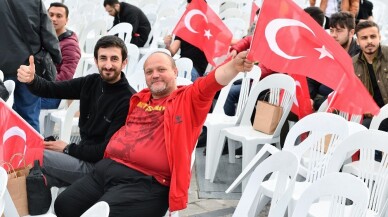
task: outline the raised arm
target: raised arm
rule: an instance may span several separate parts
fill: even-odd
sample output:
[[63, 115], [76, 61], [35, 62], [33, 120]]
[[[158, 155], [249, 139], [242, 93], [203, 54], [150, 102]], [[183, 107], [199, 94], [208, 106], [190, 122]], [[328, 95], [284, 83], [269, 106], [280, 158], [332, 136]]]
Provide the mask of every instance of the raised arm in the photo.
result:
[[227, 85], [239, 72], [243, 72], [243, 71], [247, 72], [251, 70], [253, 66], [253, 62], [247, 59], [246, 60], [247, 52], [248, 51], [244, 51], [239, 53], [236, 57], [223, 65], [217, 68], [215, 74], [216, 81], [221, 85]]

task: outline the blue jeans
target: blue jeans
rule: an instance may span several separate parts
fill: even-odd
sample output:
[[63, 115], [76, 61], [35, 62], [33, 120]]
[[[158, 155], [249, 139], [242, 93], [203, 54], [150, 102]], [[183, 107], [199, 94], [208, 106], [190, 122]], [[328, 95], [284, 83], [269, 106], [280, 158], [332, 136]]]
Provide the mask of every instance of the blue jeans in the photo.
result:
[[61, 99], [49, 98], [41, 98], [41, 109], [57, 109], [61, 101]]
[[197, 70], [193, 67], [191, 73], [191, 81], [194, 82], [197, 78], [201, 77], [200, 76]]
[[27, 85], [18, 81], [16, 77], [17, 76], [5, 76], [5, 80], [11, 80], [15, 81], [14, 101], [13, 108], [18, 114], [38, 132], [39, 132], [39, 118], [41, 103], [40, 97], [37, 96], [31, 93], [27, 87]]
[[231, 87], [225, 102], [224, 107], [224, 111], [226, 115], [230, 116], [234, 116], [236, 113], [236, 105], [238, 102], [241, 88], [241, 84], [233, 84]]

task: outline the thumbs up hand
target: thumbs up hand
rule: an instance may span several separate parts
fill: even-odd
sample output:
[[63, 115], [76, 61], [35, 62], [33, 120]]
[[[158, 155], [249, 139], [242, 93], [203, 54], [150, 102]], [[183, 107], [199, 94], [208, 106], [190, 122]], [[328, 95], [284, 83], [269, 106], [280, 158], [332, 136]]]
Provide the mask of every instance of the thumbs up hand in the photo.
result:
[[35, 70], [34, 57], [31, 55], [29, 58], [29, 66], [25, 65], [21, 65], [17, 71], [17, 79], [21, 82], [25, 83], [29, 83], [33, 81], [35, 74]]

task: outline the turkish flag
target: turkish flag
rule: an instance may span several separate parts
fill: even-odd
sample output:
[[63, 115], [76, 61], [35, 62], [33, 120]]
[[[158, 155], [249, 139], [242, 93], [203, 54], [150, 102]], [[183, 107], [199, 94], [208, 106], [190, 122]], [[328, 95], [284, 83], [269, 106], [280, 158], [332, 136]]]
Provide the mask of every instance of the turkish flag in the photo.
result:
[[291, 77], [293, 77], [296, 83], [296, 102], [294, 101], [291, 111], [298, 116], [299, 120], [308, 115], [312, 113], [312, 106], [311, 104], [307, 81], [305, 76], [297, 74], [292, 74]]
[[[0, 161], [8, 162], [12, 165], [13, 169], [16, 169], [30, 164], [33, 165], [33, 160], [39, 160], [42, 165], [43, 161], [43, 152], [44, 148], [43, 141], [43, 137], [37, 132], [23, 119], [13, 110], [6, 105], [4, 101], [0, 98], [0, 118], [1, 122], [0, 129], [0, 134], [2, 138], [0, 141]], [[3, 166], [5, 169], [10, 170], [9, 166]]]
[[333, 100], [331, 107], [351, 114], [378, 113], [379, 108], [360, 80], [356, 77], [350, 56], [347, 53], [329, 34], [295, 3], [290, 0], [264, 0], [259, 16], [251, 46], [247, 59], [256, 60], [262, 63], [267, 67], [275, 71], [291, 74], [300, 74], [311, 78], [337, 91], [337, 95]]
[[232, 34], [213, 10], [208, 6], [204, 0], [193, 0], [189, 5], [174, 29], [173, 33], [189, 43], [203, 51], [209, 63], [215, 67], [214, 58], [222, 56], [227, 54], [232, 38]]

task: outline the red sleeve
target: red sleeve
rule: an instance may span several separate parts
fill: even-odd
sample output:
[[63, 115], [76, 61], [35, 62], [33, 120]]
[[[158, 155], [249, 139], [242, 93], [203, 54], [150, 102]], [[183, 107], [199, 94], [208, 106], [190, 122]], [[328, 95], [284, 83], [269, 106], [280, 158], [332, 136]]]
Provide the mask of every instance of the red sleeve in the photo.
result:
[[248, 36], [244, 38], [239, 41], [234, 45], [231, 47], [230, 51], [235, 50], [238, 52], [238, 53], [243, 51], [249, 49], [252, 39], [252, 36]]

